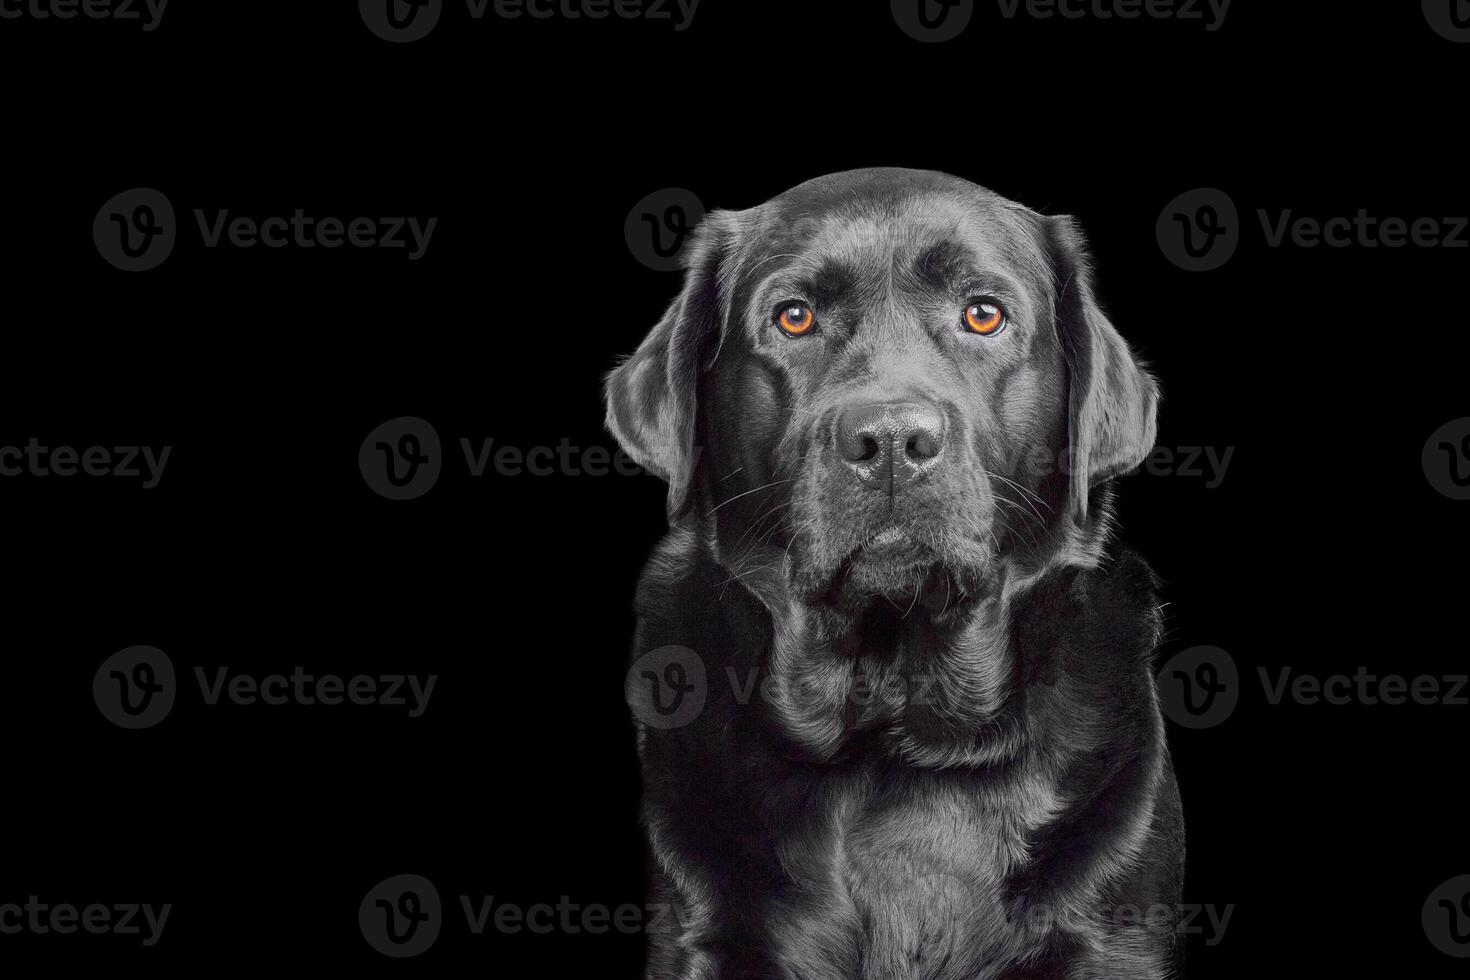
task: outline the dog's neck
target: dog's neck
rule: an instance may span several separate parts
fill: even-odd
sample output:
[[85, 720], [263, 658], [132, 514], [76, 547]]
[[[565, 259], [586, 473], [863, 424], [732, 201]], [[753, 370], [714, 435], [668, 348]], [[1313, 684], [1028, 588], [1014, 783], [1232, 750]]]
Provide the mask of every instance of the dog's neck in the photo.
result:
[[910, 764], [933, 768], [979, 761], [1000, 747], [979, 745], [974, 735], [993, 724], [1012, 693], [1015, 661], [1009, 644], [1007, 608], [998, 597], [979, 601], [963, 619], [939, 629], [926, 610], [896, 608], [883, 599], [860, 616], [835, 616], [793, 600], [784, 612], [773, 616], [774, 636], [766, 664], [772, 677], [780, 679], [770, 700], [771, 713], [781, 728], [811, 756], [823, 762], [839, 757], [849, 739], [872, 732], [889, 739], [896, 754]]
[[944, 607], [948, 620], [917, 600], [906, 609], [882, 599], [862, 610], [844, 610], [808, 602], [791, 590], [790, 554], [775, 553], [733, 569], [722, 560], [712, 522], [701, 528], [702, 551], [726, 571], [727, 583], [754, 599], [769, 618], [772, 640], [763, 660], [767, 676], [762, 707], [781, 736], [800, 756], [822, 763], [838, 761], [857, 738], [886, 738], [892, 754], [905, 764], [931, 769], [999, 764], [1015, 758], [1025, 749], [1025, 730], [1017, 712], [1004, 710], [1017, 694], [1018, 663], [1012, 631], [1015, 607], [1042, 577], [1069, 567], [1094, 568], [1101, 562], [1111, 521], [1110, 498], [1104, 493], [1086, 523], [1054, 529], [1047, 554], [1001, 555], [985, 595], [968, 602], [961, 616]]

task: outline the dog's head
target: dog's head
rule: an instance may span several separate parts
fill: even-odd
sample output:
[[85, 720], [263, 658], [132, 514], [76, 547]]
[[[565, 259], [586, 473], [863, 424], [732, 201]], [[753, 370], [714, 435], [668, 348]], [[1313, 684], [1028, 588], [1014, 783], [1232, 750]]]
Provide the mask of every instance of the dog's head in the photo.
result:
[[1107, 479], [1141, 463], [1154, 439], [1156, 388], [1095, 302], [1082, 235], [1068, 217], [1047, 218], [959, 179], [928, 172], [868, 169], [815, 179], [747, 212], [712, 214], [694, 240], [682, 293], [637, 351], [608, 378], [608, 424], [626, 451], [669, 482], [670, 521], [694, 523], [717, 561], [771, 612], [775, 636], [765, 665], [775, 682], [770, 713], [789, 737], [819, 759], [832, 759], [862, 731], [883, 734], [901, 757], [923, 766], [974, 763], [1014, 749], [1014, 741], [997, 728], [1015, 676], [1007, 642], [1011, 595], [1060, 563], [1095, 558], [1106, 525]]
[[641, 346], [608, 380], [608, 424], [632, 457], [670, 483], [670, 517], [712, 521], [721, 559], [736, 574], [778, 572], [784, 585], [810, 603], [854, 610], [877, 599], [953, 609], [987, 593], [1006, 561], [1042, 564], [1089, 522], [1089, 500], [1100, 483], [1139, 464], [1153, 445], [1157, 389], [1096, 303], [1083, 238], [1071, 218], [1043, 216], [960, 179], [930, 172], [878, 168], [813, 179], [753, 210], [713, 213], [693, 240], [683, 291]]

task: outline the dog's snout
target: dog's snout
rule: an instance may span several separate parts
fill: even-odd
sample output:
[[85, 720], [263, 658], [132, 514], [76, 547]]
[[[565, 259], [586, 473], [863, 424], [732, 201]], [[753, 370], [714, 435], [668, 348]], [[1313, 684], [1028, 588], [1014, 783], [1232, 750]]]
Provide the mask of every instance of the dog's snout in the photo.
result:
[[885, 402], [853, 405], [843, 410], [837, 418], [835, 433], [837, 451], [864, 484], [893, 493], [898, 491], [938, 463], [944, 447], [945, 421], [942, 412], [934, 405], [917, 402]]

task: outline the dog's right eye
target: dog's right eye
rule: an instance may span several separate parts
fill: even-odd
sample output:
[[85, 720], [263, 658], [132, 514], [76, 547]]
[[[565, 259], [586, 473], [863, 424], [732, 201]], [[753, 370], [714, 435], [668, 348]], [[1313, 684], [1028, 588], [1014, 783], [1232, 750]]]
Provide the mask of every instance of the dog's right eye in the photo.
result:
[[789, 304], [782, 307], [777, 314], [777, 324], [789, 336], [800, 336], [810, 332], [815, 323], [814, 313], [810, 308], [800, 304]]

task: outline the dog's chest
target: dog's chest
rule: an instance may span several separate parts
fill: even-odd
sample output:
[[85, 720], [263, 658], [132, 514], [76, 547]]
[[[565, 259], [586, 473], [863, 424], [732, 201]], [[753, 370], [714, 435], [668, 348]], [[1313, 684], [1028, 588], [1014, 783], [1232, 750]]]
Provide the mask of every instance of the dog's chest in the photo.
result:
[[[1008, 911], [1004, 889], [1005, 876], [1024, 858], [1023, 829], [1010, 811], [992, 806], [981, 794], [956, 787], [908, 787], [897, 797], [853, 796], [834, 812], [825, 849], [831, 861], [819, 899], [808, 907], [822, 910], [823, 931], [833, 931], [830, 944], [845, 951], [846, 967], [834, 974], [871, 980], [983, 980], [996, 975], [1014, 955], [1022, 938]], [[828, 976], [819, 968], [800, 976]]]

